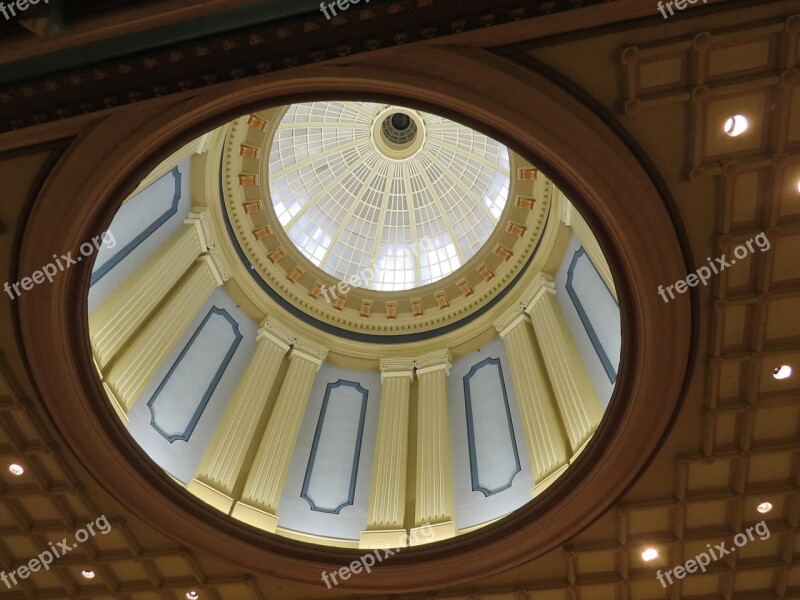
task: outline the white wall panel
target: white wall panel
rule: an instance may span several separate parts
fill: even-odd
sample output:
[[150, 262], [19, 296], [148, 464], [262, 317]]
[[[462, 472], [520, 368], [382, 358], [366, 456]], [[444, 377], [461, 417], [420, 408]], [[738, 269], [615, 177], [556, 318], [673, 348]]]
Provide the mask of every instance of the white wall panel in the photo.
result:
[[[530, 501], [533, 479], [513, 385], [510, 376], [511, 372], [503, 342], [498, 338], [471, 354], [455, 360], [448, 381], [448, 397], [452, 455], [456, 524], [461, 529], [489, 521], [509, 513]], [[505, 386], [521, 471], [514, 476], [509, 487], [488, 496], [482, 491], [473, 489], [464, 380], [472, 368], [488, 358], [498, 358], [505, 378]], [[504, 405], [499, 419], [496, 414], [491, 415], [489, 421], [481, 423], [476, 430], [478, 455], [478, 467], [483, 469], [481, 479], [487, 481], [507, 480], [513, 455], [509, 454], [510, 439]], [[495, 369], [485, 368], [480, 370], [472, 380], [474, 414], [479, 418], [486, 417], [486, 411], [493, 411], [501, 406], [496, 396], [498, 389]], [[491, 444], [493, 436], [500, 442]], [[485, 381], [478, 380], [485, 377]]]

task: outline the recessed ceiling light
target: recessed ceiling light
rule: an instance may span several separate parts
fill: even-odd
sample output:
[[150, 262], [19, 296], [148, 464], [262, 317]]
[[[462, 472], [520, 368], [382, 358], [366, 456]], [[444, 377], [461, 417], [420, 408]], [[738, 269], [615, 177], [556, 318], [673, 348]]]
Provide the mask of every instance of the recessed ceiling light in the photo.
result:
[[769, 502], [763, 502], [759, 504], [756, 507], [759, 513], [766, 513], [773, 509], [773, 505]]
[[86, 569], [81, 572], [82, 576], [87, 579], [93, 579], [95, 576], [95, 572], [92, 570]]
[[731, 137], [736, 137], [744, 133], [748, 129], [749, 125], [748, 119], [742, 115], [734, 115], [727, 119], [724, 125], [724, 132]]
[[777, 380], [781, 380], [789, 378], [792, 374], [793, 370], [790, 366], [786, 365], [779, 365], [773, 369], [773, 378]]
[[190, 600], [196, 600], [199, 598], [199, 594], [195, 591], [190, 591], [186, 593], [186, 598]]
[[23, 474], [24, 473], [24, 469], [21, 465], [14, 463], [9, 466], [9, 471], [14, 475], [18, 476]]
[[646, 548], [642, 553], [642, 559], [648, 562], [653, 560], [658, 557], [659, 553], [655, 548]]

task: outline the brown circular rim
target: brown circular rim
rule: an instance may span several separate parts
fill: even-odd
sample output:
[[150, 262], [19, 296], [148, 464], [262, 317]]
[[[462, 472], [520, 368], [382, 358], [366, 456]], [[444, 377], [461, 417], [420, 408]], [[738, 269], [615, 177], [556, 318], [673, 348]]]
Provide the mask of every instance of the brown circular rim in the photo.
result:
[[[489, 134], [540, 166], [570, 197], [594, 229], [614, 271], [623, 319], [623, 353], [617, 387], [603, 423], [576, 463], [544, 494], [491, 526], [435, 545], [406, 549], [365, 576], [350, 578], [342, 589], [391, 592], [424, 590], [484, 578], [531, 560], [569, 539], [601, 515], [633, 482], [659, 446], [682, 397], [692, 349], [691, 300], [685, 296], [665, 305], [655, 291], [658, 285], [685, 277], [685, 260], [664, 199], [633, 152], [600, 118], [574, 97], [543, 76], [483, 51], [404, 47], [360, 65], [358, 59], [346, 66], [314, 66], [223, 85], [170, 104], [113, 113], [75, 140], [45, 182], [32, 210], [22, 239], [18, 272], [31, 273], [50, 260], [51, 250], [41, 240], [57, 240], [63, 249], [75, 248], [107, 226], [126, 193], [167, 153], [211, 127], [256, 108], [333, 95], [355, 98], [379, 97], [395, 102], [410, 102], [459, 119]], [[30, 370], [48, 413], [62, 437], [93, 477], [127, 508], [144, 521], [187, 546], [250, 570], [321, 587], [320, 572], [338, 569], [356, 559], [363, 551], [319, 547], [261, 532], [200, 504], [174, 483], [135, 445], [109, 406], [93, 368], [87, 332], [86, 300], [91, 265], [85, 263], [61, 274], [50, 288], [34, 289], [19, 299], [20, 330]], [[480, 84], [486, 81], [497, 82], [490, 89]]]

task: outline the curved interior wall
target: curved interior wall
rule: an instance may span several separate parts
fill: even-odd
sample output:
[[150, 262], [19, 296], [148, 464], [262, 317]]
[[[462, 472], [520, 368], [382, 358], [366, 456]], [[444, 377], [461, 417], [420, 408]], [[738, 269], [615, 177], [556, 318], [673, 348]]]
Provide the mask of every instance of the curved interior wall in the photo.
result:
[[567, 323], [600, 398], [606, 407], [611, 399], [618, 375], [621, 354], [622, 326], [620, 310], [616, 299], [602, 278], [577, 236], [573, 233], [561, 264], [555, 276], [556, 295]]
[[92, 271], [88, 301], [89, 313], [95, 308], [123, 281], [175, 233], [189, 213], [191, 206], [190, 191], [190, 159], [185, 159], [155, 181], [133, 196], [121, 206], [107, 230], [114, 236], [115, 245], [112, 249], [104, 245], [100, 247]]
[[[357, 541], [366, 524], [382, 384], [378, 372], [346, 368], [325, 363], [316, 375], [278, 507], [278, 516], [282, 529], [335, 539]], [[163, 469], [183, 484], [189, 483], [243, 373], [254, 352], [258, 325], [241, 311], [223, 287], [215, 289], [128, 413], [128, 430], [145, 452]], [[454, 360], [447, 389], [456, 525], [461, 531], [497, 519], [527, 503], [535, 484], [505, 346], [499, 337], [468, 354]], [[114, 249], [102, 248], [94, 268], [89, 304], [91, 310], [174, 233], [190, 212], [188, 188], [190, 164], [189, 158], [169, 170], [168, 163], [162, 176], [127, 200], [108, 228], [118, 244]], [[573, 233], [555, 276], [558, 300], [600, 397], [606, 406], [614, 389], [606, 364], [611, 362], [615, 381], [621, 341], [619, 306]], [[341, 393], [359, 388], [363, 393], [363, 411]], [[227, 348], [225, 322], [233, 323], [240, 339]], [[164, 430], [186, 422], [188, 435]], [[335, 443], [335, 431], [342, 431], [340, 443]]]

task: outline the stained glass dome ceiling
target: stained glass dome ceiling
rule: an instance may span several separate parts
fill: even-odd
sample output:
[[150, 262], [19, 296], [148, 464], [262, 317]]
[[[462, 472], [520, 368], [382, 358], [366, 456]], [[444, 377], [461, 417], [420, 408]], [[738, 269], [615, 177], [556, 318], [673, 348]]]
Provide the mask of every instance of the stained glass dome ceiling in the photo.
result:
[[376, 103], [328, 101], [291, 105], [277, 128], [269, 156], [270, 190], [273, 207], [289, 238], [309, 260], [337, 279], [360, 281], [359, 286], [382, 291], [406, 290], [432, 283], [449, 275], [471, 258], [489, 238], [507, 202], [509, 186], [509, 155], [506, 147], [479, 132], [442, 117], [402, 107]]

